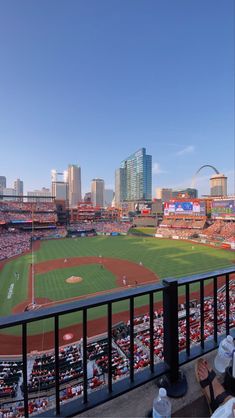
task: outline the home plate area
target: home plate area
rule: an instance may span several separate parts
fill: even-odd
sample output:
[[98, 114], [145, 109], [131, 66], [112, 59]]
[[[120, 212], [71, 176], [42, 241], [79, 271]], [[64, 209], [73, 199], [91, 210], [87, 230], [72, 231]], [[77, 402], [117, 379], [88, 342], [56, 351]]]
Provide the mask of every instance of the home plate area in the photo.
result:
[[82, 277], [76, 276], [72, 276], [68, 278], [67, 277], [66, 282], [71, 284], [76, 283], [78, 283], [82, 281], [83, 280]]

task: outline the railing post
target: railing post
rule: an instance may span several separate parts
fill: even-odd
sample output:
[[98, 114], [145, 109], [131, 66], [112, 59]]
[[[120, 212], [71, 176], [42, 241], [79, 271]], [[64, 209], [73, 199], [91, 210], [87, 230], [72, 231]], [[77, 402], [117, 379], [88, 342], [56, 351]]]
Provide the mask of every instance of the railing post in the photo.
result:
[[23, 369], [23, 384], [24, 404], [24, 414], [25, 418], [28, 418], [29, 414], [28, 405], [28, 393], [27, 374], [27, 323], [23, 323], [22, 326], [22, 349]]
[[60, 414], [60, 379], [59, 372], [60, 374], [59, 361], [59, 318], [57, 314], [54, 318], [54, 340], [55, 360], [55, 380], [56, 400], [56, 415], [59, 416]]
[[177, 281], [168, 283], [163, 292], [163, 313], [164, 335], [164, 359], [170, 368], [170, 378], [172, 382], [177, 381], [179, 374], [179, 361], [178, 338], [178, 294]]
[[174, 397], [181, 397], [187, 392], [187, 382], [185, 377], [179, 369], [179, 355], [178, 332], [178, 285], [177, 280], [172, 281], [166, 280], [162, 280], [165, 286], [163, 290], [163, 314], [164, 336], [164, 361], [169, 367], [169, 373], [158, 380], [158, 386], [165, 387], [169, 396]]

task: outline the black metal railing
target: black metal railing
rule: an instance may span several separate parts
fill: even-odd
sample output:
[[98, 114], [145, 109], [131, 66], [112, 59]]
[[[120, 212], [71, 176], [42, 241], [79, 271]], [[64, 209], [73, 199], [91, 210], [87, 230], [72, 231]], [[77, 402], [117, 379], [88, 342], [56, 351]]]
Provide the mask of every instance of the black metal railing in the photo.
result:
[[[235, 329], [230, 326], [230, 287], [233, 282], [232, 276], [235, 272], [235, 267], [184, 278], [176, 279], [172, 278], [163, 280], [161, 284], [153, 284], [129, 289], [112, 294], [108, 294], [39, 310], [27, 312], [18, 315], [14, 315], [0, 319], [0, 331], [13, 326], [21, 326], [22, 345], [24, 412], [25, 417], [29, 417], [29, 395], [27, 371], [27, 356], [28, 324], [52, 317], [54, 324], [54, 344], [52, 348], [55, 358], [54, 362], [55, 378], [55, 410], [46, 410], [39, 416], [71, 416], [102, 403], [160, 376], [167, 373], [169, 377], [169, 382], [173, 384], [179, 380], [179, 370], [180, 366], [216, 348], [224, 334], [232, 334], [235, 338]], [[83, 387], [83, 396], [64, 404], [60, 403], [60, 387], [59, 340], [60, 318], [64, 315], [82, 311], [82, 347], [83, 375], [82, 379]], [[87, 350], [88, 344], [88, 310], [101, 306], [107, 306], [107, 324], [108, 360], [107, 385], [98, 391], [91, 393], [88, 388], [87, 364], [88, 358]], [[114, 383], [112, 376], [112, 354], [113, 304], [121, 301], [129, 301], [129, 376]], [[134, 317], [136, 297], [145, 296], [149, 297], [145, 312], [149, 312], [149, 367], [145, 367], [141, 372], [135, 373], [134, 365], [135, 325]], [[162, 300], [163, 312], [164, 345], [163, 352], [164, 360], [156, 362], [154, 350], [154, 313], [156, 296]], [[199, 293], [200, 329], [200, 343], [191, 345], [190, 334], [190, 303], [191, 287], [197, 287]], [[205, 314], [204, 310], [205, 292], [205, 284], [207, 280], [212, 288], [213, 334], [209, 339], [205, 339]], [[185, 349], [180, 351], [178, 342], [179, 338], [178, 315], [179, 297], [183, 297], [185, 302], [186, 340]], [[218, 329], [218, 306], [217, 299], [220, 278], [223, 278], [225, 298], [225, 316], [224, 333], [220, 333]]]

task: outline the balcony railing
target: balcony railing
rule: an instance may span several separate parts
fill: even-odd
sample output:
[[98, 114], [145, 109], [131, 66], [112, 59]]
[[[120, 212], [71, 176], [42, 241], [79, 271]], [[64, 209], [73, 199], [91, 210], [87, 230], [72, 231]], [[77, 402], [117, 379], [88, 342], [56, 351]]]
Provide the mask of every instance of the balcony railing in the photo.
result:
[[[153, 284], [129, 289], [112, 294], [108, 294], [39, 310], [6, 317], [0, 319], [0, 332], [7, 328], [21, 326], [22, 348], [23, 401], [24, 416], [29, 417], [29, 401], [33, 398], [29, 394], [27, 362], [28, 358], [28, 324], [50, 318], [53, 320], [54, 336], [54, 343], [50, 351], [54, 350], [54, 397], [55, 401], [53, 410], [49, 408], [40, 414], [40, 416], [71, 416], [109, 400], [149, 381], [167, 374], [169, 391], [179, 391], [175, 396], [180, 396], [180, 390], [184, 390], [180, 385], [180, 366], [218, 347], [218, 343], [224, 335], [230, 334], [235, 337], [234, 318], [235, 313], [231, 312], [230, 299], [230, 293], [234, 283], [233, 276], [235, 272], [234, 267], [179, 279], [164, 279], [161, 284]], [[59, 340], [60, 320], [63, 316], [75, 312], [82, 312], [82, 365], [83, 369], [82, 378], [83, 391], [81, 396], [69, 402], [61, 403], [60, 360], [59, 356], [60, 348]], [[105, 306], [107, 327], [106, 331], [107, 345], [107, 372], [104, 385], [97, 391], [90, 391], [87, 369], [88, 355], [88, 315], [89, 309]], [[129, 332], [128, 365], [129, 372], [127, 376], [114, 382], [112, 372], [113, 326], [113, 307], [115, 302], [128, 301], [129, 305], [129, 317], [128, 328]], [[135, 302], [139, 296], [147, 296], [146, 310], [148, 317], [149, 346], [148, 351], [149, 365], [140, 371], [135, 372]], [[155, 304], [156, 298], [162, 301], [164, 342], [163, 347], [163, 360], [156, 361], [154, 341], [155, 341]], [[191, 335], [191, 309], [193, 292], [196, 288], [198, 293], [197, 306], [199, 318], [200, 332], [197, 344], [192, 344]], [[205, 335], [205, 289], [209, 282], [211, 290], [212, 322], [213, 332], [208, 339]], [[184, 303], [185, 339], [182, 349], [179, 344], [179, 323], [182, 319], [179, 314], [179, 301], [183, 297]], [[220, 290], [223, 285], [224, 302], [225, 313], [221, 329], [221, 319], [218, 319], [218, 291]], [[2, 406], [10, 403], [6, 401]]]

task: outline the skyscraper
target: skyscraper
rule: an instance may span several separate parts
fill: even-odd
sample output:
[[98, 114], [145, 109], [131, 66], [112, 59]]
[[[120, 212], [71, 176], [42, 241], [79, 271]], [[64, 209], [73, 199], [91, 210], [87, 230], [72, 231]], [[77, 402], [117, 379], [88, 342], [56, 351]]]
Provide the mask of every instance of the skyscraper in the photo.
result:
[[80, 203], [82, 198], [81, 193], [81, 168], [77, 165], [69, 165], [68, 168], [68, 182], [69, 202], [69, 206], [72, 207], [76, 207], [78, 203], [79, 201]]
[[103, 207], [104, 205], [104, 181], [103, 179], [95, 178], [97, 179], [93, 179], [91, 183], [91, 199], [93, 206], [99, 206]]
[[52, 182], [51, 186], [52, 196], [57, 200], [63, 200], [67, 201], [68, 199], [68, 190], [67, 175], [67, 171], [61, 172], [59, 172], [53, 169], [52, 171], [51, 169], [51, 178]]
[[14, 188], [16, 192], [16, 195], [19, 196], [23, 196], [23, 181], [18, 178], [18, 180], [17, 178], [14, 182]]
[[6, 177], [4, 176], [0, 176], [0, 191], [4, 189], [2, 188], [6, 188]]
[[116, 181], [117, 189], [120, 185], [119, 191], [115, 189], [115, 196], [117, 191], [121, 199], [128, 201], [151, 200], [152, 198], [152, 156], [146, 154], [146, 148], [141, 148], [127, 158], [121, 162], [121, 168], [123, 172], [116, 170], [117, 180], [119, 175], [120, 182]]
[[125, 200], [126, 192], [125, 173], [125, 172], [124, 168], [117, 168], [115, 172], [115, 203], [116, 207], [119, 207], [122, 201], [123, 202]]
[[104, 205], [107, 206], [111, 206], [114, 195], [114, 191], [111, 189], [105, 189], [104, 192]]

